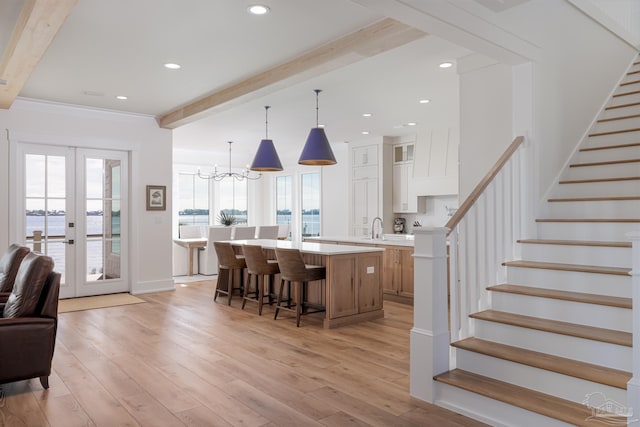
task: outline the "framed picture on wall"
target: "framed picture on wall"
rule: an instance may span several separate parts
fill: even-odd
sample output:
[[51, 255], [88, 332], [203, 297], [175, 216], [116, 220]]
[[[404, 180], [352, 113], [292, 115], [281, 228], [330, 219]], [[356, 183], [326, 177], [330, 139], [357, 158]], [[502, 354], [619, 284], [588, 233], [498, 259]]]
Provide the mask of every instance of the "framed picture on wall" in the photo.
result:
[[146, 210], [166, 210], [166, 186], [150, 185], [146, 185]]

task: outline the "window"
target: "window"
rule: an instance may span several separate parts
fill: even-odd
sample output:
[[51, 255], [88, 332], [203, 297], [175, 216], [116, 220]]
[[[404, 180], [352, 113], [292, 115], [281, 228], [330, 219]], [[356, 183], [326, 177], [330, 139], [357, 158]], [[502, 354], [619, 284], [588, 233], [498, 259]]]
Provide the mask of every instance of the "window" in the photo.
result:
[[292, 176], [278, 176], [276, 179], [276, 224], [291, 224], [292, 204]]
[[197, 175], [186, 173], [180, 173], [178, 176], [178, 203], [179, 225], [209, 225], [209, 180], [200, 179]]
[[228, 215], [234, 216], [237, 224], [246, 224], [248, 216], [247, 201], [247, 180], [239, 181], [235, 179], [227, 178], [219, 181], [218, 204], [220, 211]]
[[301, 213], [302, 237], [313, 236], [320, 236], [320, 173], [306, 173], [301, 175]]

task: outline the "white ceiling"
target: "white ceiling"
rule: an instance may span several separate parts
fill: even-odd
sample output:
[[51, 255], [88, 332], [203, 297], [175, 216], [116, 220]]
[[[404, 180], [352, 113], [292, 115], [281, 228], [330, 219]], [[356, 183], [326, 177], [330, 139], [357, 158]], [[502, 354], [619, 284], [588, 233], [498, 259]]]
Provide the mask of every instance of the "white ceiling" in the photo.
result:
[[[158, 116], [252, 76], [384, 18], [359, 4], [348, 0], [265, 0], [272, 12], [262, 17], [247, 14], [247, 6], [253, 2], [241, 0], [80, 0], [20, 93], [24, 97]], [[269, 132], [282, 158], [295, 160], [311, 127], [315, 125], [315, 88], [320, 89], [320, 118], [332, 143], [359, 140], [365, 130], [376, 136], [395, 136], [415, 132], [420, 128], [450, 125], [451, 119], [457, 117], [457, 78], [455, 67], [445, 70], [437, 66], [442, 60], [454, 60], [471, 52], [429, 34], [411, 43], [331, 72], [290, 85], [283, 83], [264, 97], [254, 97], [239, 106], [218, 109], [214, 115], [174, 130], [174, 150], [201, 150], [226, 157], [228, 140], [234, 140], [234, 167], [249, 163], [260, 139], [264, 137], [264, 105], [270, 105]], [[0, 6], [0, 17], [18, 12], [23, 0], [3, 0]], [[172, 61], [183, 65], [181, 70], [168, 70], [161, 65]], [[419, 123], [414, 129], [401, 126], [411, 121]], [[430, 104], [418, 104], [420, 98], [430, 98]], [[127, 101], [116, 100], [117, 95], [128, 95]], [[371, 118], [361, 117], [364, 112], [373, 113]], [[0, 28], [8, 27], [2, 19]]]

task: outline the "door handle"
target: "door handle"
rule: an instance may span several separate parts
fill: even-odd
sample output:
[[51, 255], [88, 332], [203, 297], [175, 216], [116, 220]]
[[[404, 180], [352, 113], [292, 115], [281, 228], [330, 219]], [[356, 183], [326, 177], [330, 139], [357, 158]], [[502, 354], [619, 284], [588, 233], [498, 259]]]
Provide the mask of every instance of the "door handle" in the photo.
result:
[[68, 239], [70, 240], [62, 241], [62, 243], [67, 244], [73, 245], [74, 243], [74, 239]]

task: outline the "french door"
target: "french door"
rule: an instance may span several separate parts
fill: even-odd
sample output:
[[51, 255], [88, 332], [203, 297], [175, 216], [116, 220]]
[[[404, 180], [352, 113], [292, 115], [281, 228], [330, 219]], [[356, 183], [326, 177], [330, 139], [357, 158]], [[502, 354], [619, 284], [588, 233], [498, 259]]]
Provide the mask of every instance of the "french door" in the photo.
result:
[[16, 211], [12, 216], [15, 226], [13, 240], [21, 242], [36, 252], [51, 256], [55, 262], [55, 270], [62, 274], [60, 297], [65, 298], [123, 292], [129, 291], [128, 265], [128, 156], [126, 152], [39, 145], [19, 143], [16, 150]]

